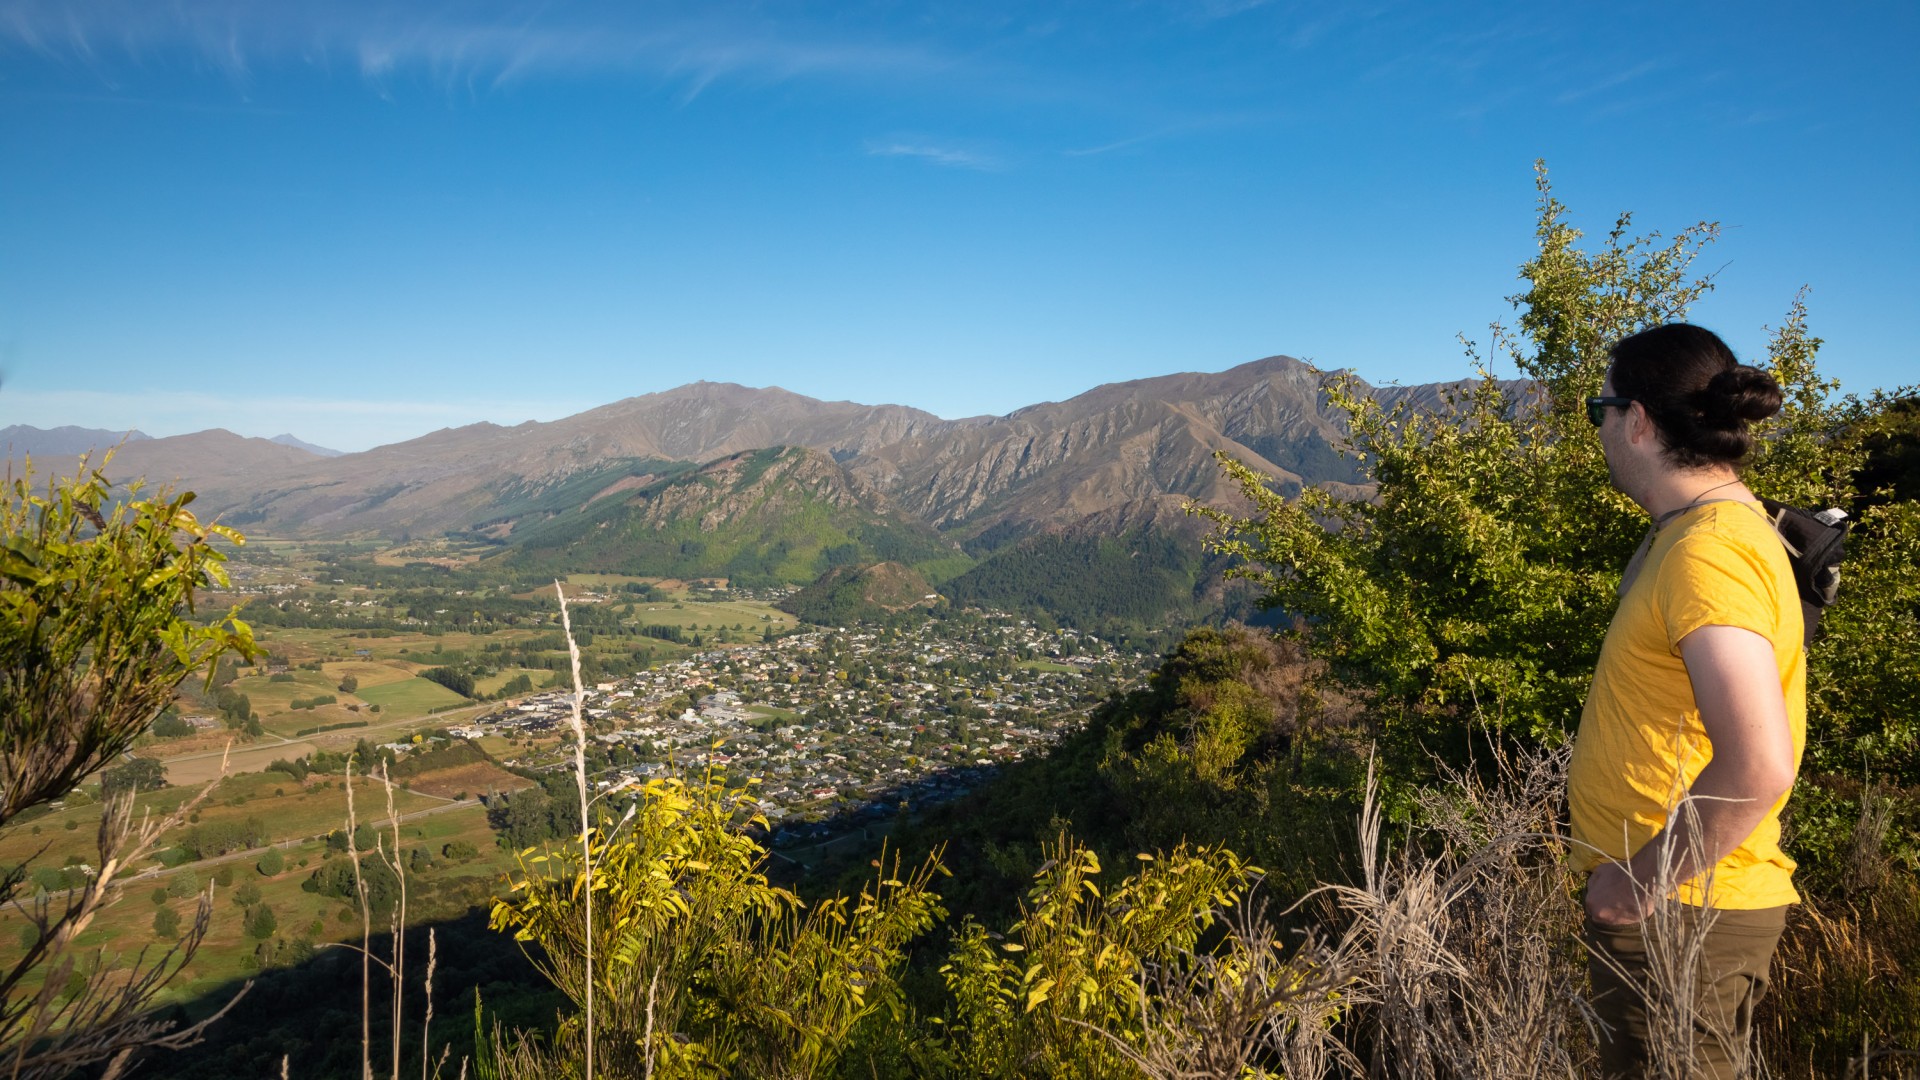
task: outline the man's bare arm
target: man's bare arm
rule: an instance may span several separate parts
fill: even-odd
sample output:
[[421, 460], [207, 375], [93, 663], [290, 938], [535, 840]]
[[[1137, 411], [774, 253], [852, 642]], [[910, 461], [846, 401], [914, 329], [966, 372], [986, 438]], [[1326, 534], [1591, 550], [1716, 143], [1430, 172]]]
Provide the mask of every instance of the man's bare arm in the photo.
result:
[[1649, 887], [1660, 879], [1662, 862], [1671, 863], [1670, 881], [1682, 883], [1721, 860], [1749, 837], [1775, 803], [1793, 784], [1795, 772], [1792, 736], [1771, 643], [1751, 630], [1727, 626], [1706, 626], [1683, 638], [1680, 647], [1713, 756], [1692, 785], [1690, 809], [1638, 851], [1623, 870], [1618, 864], [1603, 864], [1589, 879], [1587, 910], [1597, 922], [1619, 924], [1639, 921], [1658, 898]]

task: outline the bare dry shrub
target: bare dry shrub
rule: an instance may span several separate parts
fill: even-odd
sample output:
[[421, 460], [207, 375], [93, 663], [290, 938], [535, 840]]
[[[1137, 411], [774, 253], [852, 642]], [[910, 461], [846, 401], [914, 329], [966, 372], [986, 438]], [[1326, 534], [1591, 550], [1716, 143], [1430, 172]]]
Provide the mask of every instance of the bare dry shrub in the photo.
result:
[[1423, 796], [1426, 846], [1412, 842], [1391, 856], [1382, 849], [1382, 817], [1376, 782], [1371, 776], [1362, 817], [1362, 884], [1333, 890], [1370, 960], [1362, 979], [1367, 1006], [1363, 1019], [1373, 1075], [1509, 1077], [1572, 1076], [1584, 1065], [1578, 1021], [1583, 1012], [1584, 972], [1576, 936], [1581, 918], [1573, 880], [1564, 867], [1565, 846], [1557, 826], [1569, 753], [1544, 749], [1529, 756], [1497, 751], [1493, 784], [1469, 772], [1444, 773], [1446, 783]]
[[[1849, 897], [1810, 897], [1790, 911], [1787, 928], [1773, 962], [1772, 991], [1757, 1011], [1755, 1026], [1761, 1050], [1775, 1077], [1861, 1076], [1887, 1079], [1920, 1077], [1920, 884], [1875, 850], [1871, 856], [1883, 865], [1862, 871], [1863, 856], [1856, 848], [1853, 881], [1872, 881], [1872, 887]], [[1866, 820], [1861, 831], [1875, 831], [1878, 823]], [[1874, 813], [1863, 806], [1863, 819]]]

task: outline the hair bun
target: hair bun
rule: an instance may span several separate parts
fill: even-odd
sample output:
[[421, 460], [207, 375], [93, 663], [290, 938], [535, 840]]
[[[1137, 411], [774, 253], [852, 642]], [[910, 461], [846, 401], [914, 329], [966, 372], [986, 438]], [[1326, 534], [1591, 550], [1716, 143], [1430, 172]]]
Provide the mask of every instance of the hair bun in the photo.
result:
[[1781, 410], [1782, 392], [1777, 382], [1768, 372], [1749, 365], [1740, 364], [1715, 374], [1704, 388], [1694, 395], [1694, 404], [1705, 426], [1721, 429], [1728, 429], [1769, 418]]

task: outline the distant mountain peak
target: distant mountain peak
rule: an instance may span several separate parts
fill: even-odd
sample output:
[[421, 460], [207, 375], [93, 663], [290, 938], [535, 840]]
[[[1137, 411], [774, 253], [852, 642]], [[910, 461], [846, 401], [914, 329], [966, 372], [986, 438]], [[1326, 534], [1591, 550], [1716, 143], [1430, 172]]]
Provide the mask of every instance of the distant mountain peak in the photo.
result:
[[282, 445], [305, 451], [324, 458], [344, 456], [344, 452], [312, 444], [300, 439], [289, 433], [285, 433], [272, 437], [269, 441]]
[[28, 456], [39, 458], [68, 457], [138, 442], [149, 441], [153, 438], [138, 430], [92, 429], [69, 425], [43, 429], [27, 425], [12, 425], [0, 429], [0, 458], [16, 459]]

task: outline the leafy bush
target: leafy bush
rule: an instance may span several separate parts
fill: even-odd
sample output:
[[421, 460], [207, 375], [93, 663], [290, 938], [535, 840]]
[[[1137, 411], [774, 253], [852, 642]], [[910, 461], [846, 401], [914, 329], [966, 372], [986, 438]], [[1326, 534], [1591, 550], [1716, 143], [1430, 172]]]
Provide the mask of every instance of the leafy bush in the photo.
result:
[[258, 904], [248, 909], [243, 920], [243, 928], [247, 936], [257, 939], [271, 938], [277, 929], [277, 919], [271, 907], [265, 904]]
[[166, 711], [157, 718], [150, 729], [155, 736], [161, 738], [178, 738], [194, 734], [196, 729], [176, 712]]
[[101, 784], [103, 797], [110, 798], [133, 791], [151, 791], [168, 786], [164, 767], [158, 759], [144, 757], [136, 757], [102, 772]]
[[[592, 875], [586, 875], [579, 848], [568, 846], [523, 859], [512, 899], [496, 901], [491, 924], [539, 947], [535, 962], [576, 1005], [587, 1008], [587, 966], [597, 960], [591, 990], [594, 1038], [610, 1075], [638, 1075], [641, 1060], [654, 1060], [672, 1076], [730, 1061], [745, 1076], [816, 1076], [840, 1056], [861, 1020], [900, 1001], [895, 976], [910, 942], [944, 913], [928, 885], [939, 864], [933, 858], [908, 875], [887, 869], [854, 901], [838, 896], [805, 908], [793, 894], [770, 884], [761, 869], [766, 851], [734, 828], [735, 820], [766, 827], [749, 798], [719, 784], [649, 783], [630, 825], [592, 839]], [[517, 1037], [511, 1055], [576, 1061], [584, 1043], [584, 1015], [565, 1020], [550, 1052]]]

